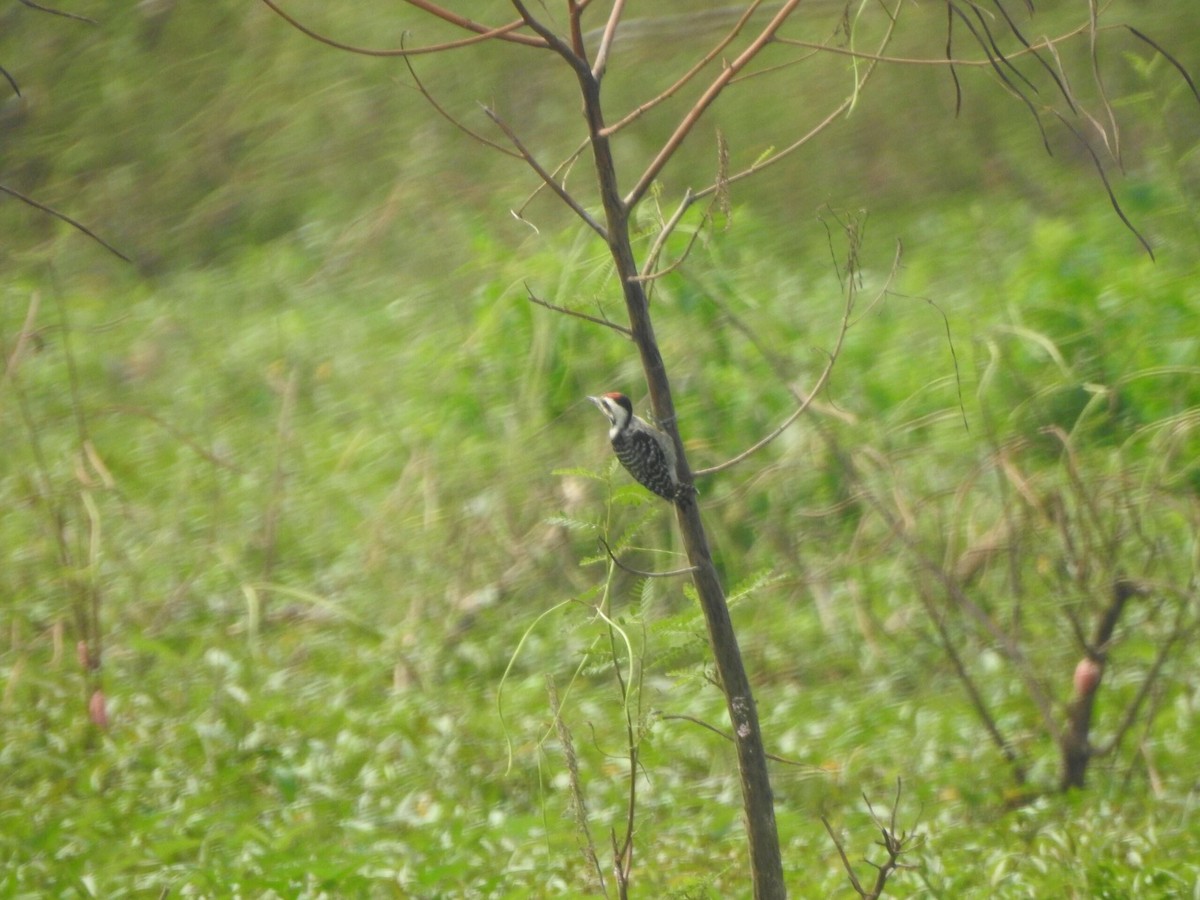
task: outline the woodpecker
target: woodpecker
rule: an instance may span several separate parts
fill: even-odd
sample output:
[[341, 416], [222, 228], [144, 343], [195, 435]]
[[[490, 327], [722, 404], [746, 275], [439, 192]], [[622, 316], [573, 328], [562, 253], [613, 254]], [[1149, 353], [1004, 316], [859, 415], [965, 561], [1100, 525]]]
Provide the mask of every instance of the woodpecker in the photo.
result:
[[691, 497], [693, 492], [690, 485], [681, 484], [677, 474], [675, 450], [671, 438], [633, 414], [632, 402], [623, 393], [611, 392], [602, 395], [588, 397], [607, 417], [611, 424], [609, 436], [614, 451], [618, 459], [635, 480], [658, 496], [673, 502], [679, 502]]

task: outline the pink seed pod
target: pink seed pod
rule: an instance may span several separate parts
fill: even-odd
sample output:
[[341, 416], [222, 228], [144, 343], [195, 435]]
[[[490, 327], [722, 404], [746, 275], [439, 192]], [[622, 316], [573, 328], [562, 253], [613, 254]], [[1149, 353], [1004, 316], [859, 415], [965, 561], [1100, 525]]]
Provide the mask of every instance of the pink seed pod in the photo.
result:
[[1082, 697], [1094, 693], [1100, 683], [1103, 672], [1103, 668], [1099, 661], [1085, 656], [1078, 663], [1074, 673], [1073, 682], [1076, 695]]
[[88, 707], [89, 718], [94, 725], [103, 730], [108, 730], [108, 719], [106, 705], [106, 699], [103, 690], [97, 689], [92, 694], [89, 700]]

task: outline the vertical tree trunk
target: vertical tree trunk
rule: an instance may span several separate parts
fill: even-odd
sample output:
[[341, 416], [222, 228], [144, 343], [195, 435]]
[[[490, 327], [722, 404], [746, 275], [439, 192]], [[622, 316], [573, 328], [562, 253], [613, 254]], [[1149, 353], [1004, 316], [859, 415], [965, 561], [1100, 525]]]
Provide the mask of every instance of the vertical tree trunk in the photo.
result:
[[[780, 847], [764, 746], [755, 702], [730, 616], [725, 594], [713, 562], [697, 502], [676, 504], [678, 522], [706, 623], [714, 659], [726, 700], [735, 739], [755, 899], [775, 900], [786, 897]], [[628, 232], [629, 212], [621, 197], [608, 138], [604, 134], [598, 81], [579, 73], [594, 159], [605, 211], [609, 246], [622, 286], [634, 342], [640, 354], [655, 415], [664, 431], [675, 441], [679, 479], [690, 485], [692, 477], [677, 427], [669, 382], [652, 326], [643, 283], [635, 278], [639, 274]]]
[[1060, 750], [1062, 761], [1060, 780], [1060, 789], [1066, 791], [1072, 788], [1082, 788], [1085, 784], [1085, 777], [1092, 753], [1089, 737], [1095, 694], [1094, 689], [1084, 694], [1077, 695], [1069, 707], [1067, 727], [1061, 737]]
[[1137, 585], [1129, 579], [1118, 577], [1114, 583], [1111, 599], [1101, 616], [1086, 657], [1081, 661], [1075, 675], [1075, 695], [1068, 709], [1067, 725], [1060, 738], [1060, 751], [1062, 762], [1060, 781], [1061, 791], [1084, 787], [1086, 773], [1094, 752], [1090, 739], [1090, 728], [1095, 701], [1107, 659], [1107, 650], [1127, 602], [1139, 592]]

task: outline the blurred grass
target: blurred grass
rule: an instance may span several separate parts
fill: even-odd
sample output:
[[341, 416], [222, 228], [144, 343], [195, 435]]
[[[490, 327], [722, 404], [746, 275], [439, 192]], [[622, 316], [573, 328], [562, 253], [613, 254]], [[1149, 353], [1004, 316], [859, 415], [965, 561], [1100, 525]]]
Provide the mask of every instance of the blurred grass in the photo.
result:
[[[90, 223], [140, 261], [121, 268], [79, 235], [14, 203], [1, 204], [0, 334], [7, 357], [35, 297], [35, 338], [0, 390], [0, 559], [4, 619], [0, 893], [9, 896], [520, 896], [579, 893], [586, 885], [543, 680], [554, 675], [579, 749], [596, 833], [623, 820], [623, 703], [596, 654], [608, 635], [588, 609], [602, 583], [595, 535], [626, 535], [636, 567], [674, 568], [677, 548], [670, 519], [611, 468], [600, 422], [581, 397], [602, 388], [640, 389], [638, 364], [616, 334], [531, 306], [525, 293], [621, 318], [604, 251], [548, 203], [534, 204], [538, 234], [507, 216], [532, 187], [522, 169], [473, 145], [427, 111], [398, 64], [349, 58], [304, 41], [253, 4], [141, 4], [96, 12], [98, 29], [7, 11], [0, 16], [0, 60], [26, 90], [4, 110], [3, 180]], [[780, 828], [798, 897], [844, 892], [846, 881], [817, 817], [827, 811], [860, 857], [875, 835], [860, 795], [883, 807], [902, 777], [901, 825], [919, 819], [925, 839], [897, 896], [1163, 896], [1195, 884], [1193, 647], [1171, 662], [1152, 727], [1095, 767], [1087, 793], [1014, 804], [1010, 780], [921, 619], [912, 567], [876, 514], [853, 500], [863, 484], [910, 512], [924, 553], [950, 558], [1003, 515], [991, 459], [1004, 446], [1034, 495], [1076, 500], [1052, 426], [1068, 433], [1104, 520], [1150, 536], [1080, 579], [1052, 526], [1030, 512], [1018, 535], [1029, 651], [1062, 702], [1079, 649], [1065, 638], [1063, 609], [1090, 611], [1115, 567], [1194, 592], [1197, 472], [1197, 115], [1170, 71], [1114, 59], [1110, 87], [1130, 95], [1122, 201], [1160, 257], [1149, 263], [1077, 159], [1041, 159], [1025, 113], [978, 79], [956, 123], [945, 76], [884, 73], [848, 122], [796, 162], [737, 192], [732, 229], [704, 234], [689, 266], [657, 283], [654, 312], [696, 464], [721, 462], [786, 416], [794, 401], [730, 313], [790, 368], [802, 389], [823, 366], [843, 304], [819, 207], [870, 205], [862, 300], [824, 404], [747, 466], [701, 485], [714, 545], [731, 586], [749, 588], [735, 606], [771, 749], [803, 764], [776, 770]], [[613, 613], [645, 660], [637, 889], [654, 895], [735, 896], [741, 889], [743, 848], [731, 754], [715, 737], [658, 712], [724, 721], [721, 697], [703, 678], [702, 628], [678, 582], [613, 582]], [[569, 149], [577, 105], [544, 69], [517, 80], [505, 51], [473, 57], [469, 84], [451, 58], [420, 63], [421, 76], [476, 123], [475, 99], [496, 103], [541, 146]], [[1055, 754], [995, 649], [963, 634], [991, 699], [1043, 785], [1055, 781]], [[1097, 720], [1110, 730], [1169, 624], [1158, 606], [1133, 610]], [[98, 596], [110, 730], [87, 721], [88, 683], [71, 654], [79, 596]], [[764, 103], [719, 109], [717, 121], [747, 161], [792, 128]], [[390, 43], [391, 5], [362, 5], [355, 15], [296, 5], [349, 40]], [[614, 109], [629, 106], [639, 79], [663, 77], [676, 48], [634, 42], [617, 61], [635, 76], [613, 84]], [[1129, 5], [1130, 17], [1187, 57], [1188, 9]], [[845, 72], [773, 75], [770, 97], [834, 95]], [[711, 177], [713, 149], [700, 140], [664, 178], [669, 193]], [[1000, 611], [1014, 601], [999, 562], [980, 576], [978, 601]], [[895, 294], [868, 305], [885, 280], [898, 236], [906, 248]], [[629, 165], [667, 125], [652, 117]], [[852, 484], [837, 455], [851, 454], [866, 480]]]

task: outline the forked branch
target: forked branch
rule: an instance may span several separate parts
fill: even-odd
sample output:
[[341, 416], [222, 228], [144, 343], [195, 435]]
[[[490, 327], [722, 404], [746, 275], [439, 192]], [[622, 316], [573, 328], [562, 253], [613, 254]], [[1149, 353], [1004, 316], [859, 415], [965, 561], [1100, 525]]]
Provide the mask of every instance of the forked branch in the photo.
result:
[[608, 241], [608, 230], [589, 213], [571, 193], [548, 171], [540, 163], [527, 148], [512, 128], [492, 109], [484, 107], [484, 112], [500, 129], [513, 145], [519, 155], [549, 188], [590, 228], [602, 239]]
[[897, 789], [888, 822], [881, 821], [868, 799], [863, 797], [872, 818], [881, 835], [879, 845], [885, 849], [886, 859], [881, 863], [866, 862], [876, 869], [876, 875], [870, 887], [865, 887], [857, 875], [842, 842], [833, 829], [826, 816], [822, 815], [821, 820], [837, 850], [844, 869], [856, 893], [864, 900], [877, 900], [882, 896], [888, 881], [897, 871], [913, 867], [901, 863], [901, 857], [919, 842], [911, 833], [898, 831], [896, 823], [897, 811], [901, 796], [901, 782], [897, 778]]
[[[695, 193], [693, 202], [751, 177], [792, 155], [828, 128], [837, 120], [853, 108], [857, 99], [876, 70], [878, 59], [872, 59], [871, 63], [861, 72], [856, 74], [854, 84], [846, 97], [832, 110], [806, 132], [790, 144], [775, 152], [764, 155], [745, 168], [727, 175], [721, 180]], [[904, 0], [897, 0], [894, 8], [888, 11], [889, 23], [879, 41], [877, 53], [881, 54], [892, 41], [898, 22], [899, 12]], [[786, 44], [786, 39], [775, 36], [774, 41]]]
[[417, 90], [435, 111], [440, 116], [456, 128], [477, 142], [504, 155], [517, 159], [524, 159], [521, 153], [504, 146], [473, 130], [443, 107], [426, 87], [416, 72], [415, 67], [409, 55], [403, 58]]
[[626, 195], [623, 202], [626, 208], [632, 208], [642, 197], [696, 125], [705, 112], [723, 91], [733, 78], [755, 59], [799, 5], [800, 0], [785, 0], [770, 22], [741, 54], [727, 65], [683, 118], [633, 187]]
[[616, 133], [658, 105], [674, 96], [725, 50], [728, 46], [740, 33], [745, 24], [761, 5], [762, 0], [754, 0], [739, 18], [731, 30], [670, 86], [659, 94], [641, 104], [613, 124], [606, 127], [602, 132], [605, 137]]
[[1122, 718], [1108, 741], [1101, 745], [1092, 748], [1092, 756], [1097, 757], [1109, 755], [1119, 746], [1138, 719], [1142, 708], [1157, 683], [1172, 650], [1181, 642], [1190, 641], [1200, 627], [1200, 620], [1195, 620], [1189, 625], [1185, 623], [1186, 617], [1193, 610], [1195, 597], [1180, 596], [1175, 618], [1170, 630], [1161, 641], [1153, 662], [1143, 678], [1137, 694], [1129, 703]]

